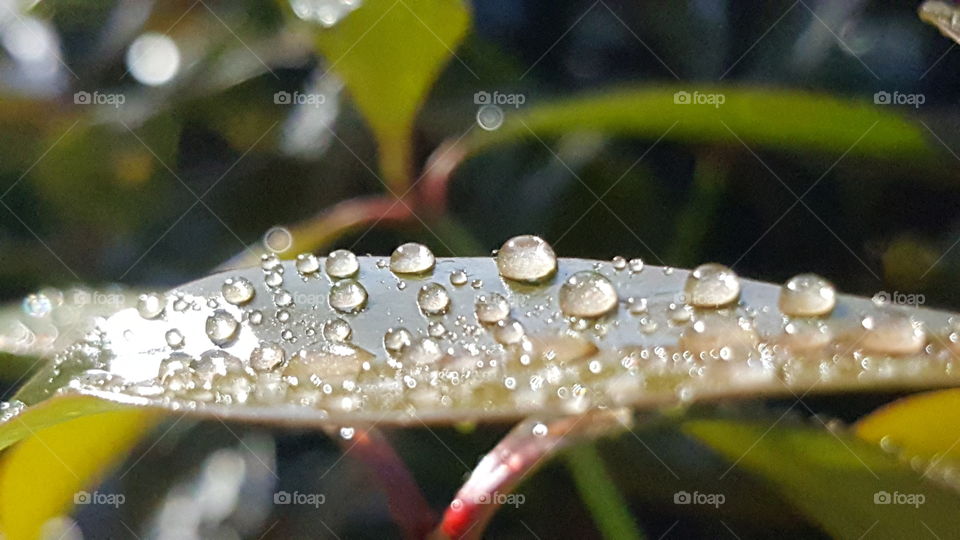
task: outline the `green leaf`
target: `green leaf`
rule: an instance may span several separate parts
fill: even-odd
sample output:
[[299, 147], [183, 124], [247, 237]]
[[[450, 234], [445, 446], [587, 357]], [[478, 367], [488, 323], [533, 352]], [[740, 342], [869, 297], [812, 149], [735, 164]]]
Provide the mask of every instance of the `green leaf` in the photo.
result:
[[[572, 414], [598, 407], [656, 408], [685, 402], [826, 392], [920, 389], [960, 385], [960, 371], [952, 367], [950, 346], [934, 338], [951, 331], [951, 313], [921, 308], [878, 307], [868, 298], [838, 294], [832, 314], [816, 319], [794, 319], [786, 329], [780, 305], [781, 285], [732, 277], [739, 290], [739, 304], [717, 309], [682, 305], [690, 271], [646, 266], [638, 271], [612, 262], [559, 258], [553, 275], [540, 284], [525, 284], [502, 278], [495, 258], [439, 258], [430, 271], [417, 275], [393, 273], [387, 257], [357, 257], [356, 282], [333, 279], [324, 272], [326, 259], [289, 261], [266, 258], [264, 265], [211, 275], [158, 296], [155, 312], [143, 316], [133, 307], [118, 311], [79, 343], [63, 352], [19, 391], [17, 398], [30, 406], [62, 393], [80, 393], [134, 406], [173, 408], [200, 416], [271, 423], [295, 423], [319, 426], [380, 424], [405, 425], [517, 419], [532, 415]], [[572, 321], [561, 299], [573, 275], [599, 280], [605, 312], [590, 320]], [[481, 295], [489, 301], [499, 294], [504, 307], [483, 312], [502, 313], [503, 326], [478, 320], [476, 304]], [[440, 312], [425, 313], [420, 293], [442, 289], [449, 300]], [[351, 297], [362, 286], [366, 295], [361, 306], [334, 308], [338, 298]], [[243, 281], [247, 296], [227, 302], [224, 291]], [[393, 349], [386, 335], [404, 328], [410, 333]], [[861, 325], [863, 313], [876, 317], [869, 330]], [[569, 303], [590, 305], [599, 300], [590, 296]], [[917, 336], [922, 327], [932, 345]], [[468, 279], [455, 279], [460, 270]]]
[[945, 457], [960, 463], [960, 390], [954, 389], [913, 395], [879, 408], [856, 423], [856, 432], [859, 437], [875, 443], [886, 442], [899, 449], [908, 457], [918, 456], [938, 462]]
[[401, 188], [410, 182], [412, 145], [411, 138], [415, 116], [441, 70], [463, 38], [469, 26], [469, 13], [462, 0], [365, 0], [361, 7], [331, 28], [316, 31], [316, 44], [331, 68], [343, 79], [357, 106], [373, 131], [379, 146], [381, 169], [391, 189]]
[[806, 427], [783, 427], [766, 423], [719, 420], [698, 420], [685, 423], [682, 430], [702, 441], [738, 466], [742, 467], [774, 484], [782, 494], [831, 535], [840, 538], [918, 538], [933, 535], [946, 538], [960, 529], [960, 496], [946, 487], [924, 480], [920, 475], [881, 450], [878, 446], [842, 434]]
[[467, 140], [467, 147], [475, 152], [520, 139], [551, 137], [578, 131], [596, 132], [619, 136], [632, 136], [690, 143], [721, 143], [741, 148], [741, 142], [753, 147], [764, 147], [790, 151], [810, 151], [857, 155], [888, 159], [932, 155], [921, 127], [897, 114], [859, 100], [843, 99], [804, 91], [724, 86], [695, 86], [700, 95], [723, 95], [724, 101], [719, 105], [675, 103], [675, 92], [687, 92], [691, 96], [695, 87], [686, 86], [615, 89], [530, 106], [515, 114], [508, 110], [503, 124], [497, 131], [476, 133]]

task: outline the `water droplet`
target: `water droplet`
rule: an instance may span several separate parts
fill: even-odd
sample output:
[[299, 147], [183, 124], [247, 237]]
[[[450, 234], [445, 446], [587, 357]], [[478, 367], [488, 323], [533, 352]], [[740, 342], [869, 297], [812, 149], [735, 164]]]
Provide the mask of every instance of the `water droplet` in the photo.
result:
[[836, 303], [836, 292], [834, 286], [824, 278], [815, 274], [800, 274], [787, 281], [782, 288], [779, 300], [780, 309], [785, 315], [802, 317], [826, 315], [832, 311]]
[[739, 317], [711, 312], [700, 314], [694, 321], [693, 324], [685, 328], [682, 333], [679, 342], [680, 346], [695, 353], [709, 353], [714, 354], [721, 358], [727, 359], [743, 357], [753, 351], [759, 343], [759, 337], [751, 321], [744, 317]]
[[631, 297], [627, 299], [628, 309], [629, 313], [633, 315], [637, 315], [642, 314], [647, 312], [648, 308], [648, 302], [646, 298], [639, 298]]
[[413, 337], [411, 333], [404, 328], [391, 329], [385, 333], [383, 341], [385, 349], [389, 352], [399, 352], [410, 345], [412, 343]]
[[430, 336], [435, 338], [443, 336], [446, 332], [446, 328], [442, 322], [438, 321], [431, 321], [428, 325], [427, 329]]
[[290, 307], [293, 303], [293, 297], [288, 291], [284, 290], [279, 290], [274, 293], [273, 300], [276, 306], [281, 307]]
[[511, 345], [519, 343], [523, 338], [525, 334], [525, 330], [522, 324], [516, 320], [511, 319], [509, 320], [500, 320], [494, 330], [494, 337], [497, 342], [506, 345]]
[[788, 347], [795, 350], [808, 349], [815, 349], [823, 347], [829, 344], [833, 338], [833, 333], [828, 325], [819, 319], [801, 318], [786, 320], [783, 329], [783, 334], [780, 339], [783, 344]]
[[435, 266], [435, 258], [432, 252], [424, 245], [417, 243], [407, 243], [398, 247], [391, 256], [390, 263], [390, 268], [394, 273], [403, 274], [419, 274], [428, 272]]
[[443, 358], [444, 354], [439, 344], [433, 338], [421, 338], [413, 341], [413, 343], [403, 351], [403, 361], [416, 365], [434, 364]]
[[38, 293], [36, 294], [31, 294], [24, 298], [22, 305], [23, 311], [27, 314], [34, 317], [42, 317], [48, 314], [52, 309], [53, 305], [48, 296], [42, 293]]
[[225, 301], [235, 305], [240, 305], [248, 302], [254, 297], [255, 291], [253, 284], [248, 280], [242, 277], [233, 277], [225, 280], [221, 288], [221, 292]]
[[549, 434], [549, 429], [547, 425], [543, 423], [538, 422], [533, 426], [532, 430], [532, 434], [537, 437], [544, 437]]
[[302, 253], [296, 256], [295, 266], [299, 274], [306, 276], [316, 273], [320, 267], [319, 259], [311, 253]]
[[363, 286], [357, 281], [352, 279], [349, 279], [336, 282], [330, 289], [329, 296], [329, 303], [331, 307], [338, 311], [346, 313], [352, 313], [362, 310], [367, 300], [367, 292]]
[[611, 260], [614, 269], [619, 271], [625, 269], [627, 266], [627, 261], [624, 257], [620, 256], [616, 256]]
[[165, 340], [168, 346], [174, 349], [178, 349], [182, 347], [184, 343], [184, 337], [181, 332], [177, 329], [169, 329], [165, 334]]
[[26, 410], [26, 405], [22, 401], [16, 400], [12, 400], [8, 402], [0, 402], [0, 423], [7, 422], [20, 414]]
[[926, 341], [926, 334], [921, 323], [913, 319], [907, 314], [895, 308], [877, 308], [860, 319], [865, 333], [860, 342], [865, 350], [882, 354], [901, 355], [916, 354], [922, 350]]
[[250, 355], [250, 364], [253, 369], [263, 372], [271, 371], [284, 362], [285, 358], [285, 352], [282, 346], [274, 342], [262, 341], [257, 348], [253, 349]]
[[341, 318], [335, 318], [324, 323], [322, 333], [324, 338], [330, 341], [339, 342], [345, 342], [349, 340], [352, 333], [352, 329], [349, 323], [345, 320]]
[[628, 263], [629, 271], [632, 273], [639, 273], [643, 271], [644, 267], [644, 261], [639, 258], [632, 258]]
[[318, 23], [324, 27], [328, 28], [333, 26], [361, 5], [361, 0], [289, 0], [290, 5], [295, 15], [302, 20]]
[[501, 295], [497, 293], [482, 294], [477, 297], [475, 305], [475, 311], [478, 321], [484, 324], [494, 324], [504, 319], [509, 315], [510, 309], [508, 301]]
[[166, 299], [164, 295], [153, 293], [139, 295], [137, 309], [140, 316], [145, 319], [154, 319], [158, 317], [164, 312], [166, 305]]
[[341, 438], [345, 440], [351, 440], [355, 435], [355, 429], [352, 427], [341, 427], [339, 431]]
[[567, 279], [560, 288], [559, 297], [559, 306], [562, 312], [568, 316], [583, 318], [594, 318], [599, 317], [611, 311], [617, 306], [618, 300], [617, 292], [612, 283], [605, 276], [593, 271], [582, 271], [574, 274]]
[[274, 270], [265, 274], [264, 282], [268, 287], [273, 288], [277, 288], [283, 285], [283, 273], [278, 271]]
[[557, 258], [551, 246], [540, 237], [529, 235], [520, 235], [512, 238], [505, 242], [498, 252], [496, 261], [499, 273], [504, 278], [517, 281], [535, 283], [540, 282], [554, 274], [557, 268]]
[[239, 328], [239, 324], [235, 317], [225, 310], [218, 310], [206, 319], [205, 331], [209, 339], [215, 344], [219, 346], [223, 346], [233, 340], [237, 333]]
[[326, 272], [331, 278], [338, 279], [348, 278], [357, 274], [359, 270], [359, 261], [355, 254], [348, 250], [340, 249], [330, 253], [326, 259], [325, 264]]
[[270, 271], [276, 268], [280, 267], [281, 263], [279, 258], [274, 254], [265, 254], [261, 255], [261, 268], [265, 271]]
[[468, 279], [467, 273], [462, 269], [451, 271], [449, 279], [451, 284], [455, 286], [461, 286], [467, 283]]
[[417, 302], [419, 309], [426, 315], [437, 315], [445, 313], [448, 309], [450, 305], [450, 298], [445, 288], [441, 285], [437, 283], [429, 283], [421, 287], [418, 293]]
[[253, 325], [260, 325], [263, 320], [263, 313], [259, 310], [254, 310], [249, 313], [248, 318], [249, 323]]
[[180, 51], [175, 42], [168, 36], [154, 32], [146, 32], [137, 37], [126, 51], [125, 60], [128, 71], [138, 82], [151, 86], [159, 86], [168, 83], [178, 72], [180, 65]]
[[716, 263], [709, 263], [700, 266], [693, 270], [687, 279], [684, 290], [689, 303], [696, 307], [720, 307], [736, 301], [739, 296], [740, 290], [739, 278], [730, 268]]
[[290, 310], [283, 309], [279, 309], [276, 313], [276, 319], [280, 322], [286, 322], [290, 319], [291, 315]]

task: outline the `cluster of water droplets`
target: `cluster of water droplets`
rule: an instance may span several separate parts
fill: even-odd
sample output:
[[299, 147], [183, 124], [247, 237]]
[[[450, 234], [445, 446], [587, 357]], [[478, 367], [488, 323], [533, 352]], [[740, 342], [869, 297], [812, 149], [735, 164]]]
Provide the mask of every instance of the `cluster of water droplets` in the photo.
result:
[[[84, 340], [58, 356], [55, 370], [75, 369], [66, 389], [174, 408], [229, 407], [228, 414], [341, 419], [368, 419], [400, 422], [518, 416], [537, 411], [579, 412], [592, 407], [685, 400], [755, 390], [787, 392], [819, 384], [836, 385], [957, 376], [952, 354], [960, 350], [960, 326], [946, 315], [928, 311], [924, 317], [864, 299], [841, 303], [833, 286], [822, 277], [802, 273], [779, 287], [744, 281], [726, 266], [708, 263], [690, 271], [647, 269], [642, 260], [617, 257], [610, 262], [558, 259], [548, 242], [532, 235], [510, 238], [490, 259], [437, 259], [426, 245], [401, 244], [389, 257], [361, 257], [340, 249], [323, 258], [307, 253], [286, 264], [273, 255], [264, 256], [259, 267], [207, 278], [166, 294], [141, 294], [135, 309], [121, 311]], [[27, 299], [24, 309], [44, 311], [43, 299]]]

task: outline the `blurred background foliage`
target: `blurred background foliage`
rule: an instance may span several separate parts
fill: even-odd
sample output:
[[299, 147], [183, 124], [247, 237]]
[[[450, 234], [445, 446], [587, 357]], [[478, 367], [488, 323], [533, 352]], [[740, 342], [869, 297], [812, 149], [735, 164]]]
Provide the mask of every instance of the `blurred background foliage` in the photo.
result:
[[[13, 301], [42, 286], [119, 283], [161, 289], [189, 281], [246, 252], [260, 250], [263, 233], [275, 225], [313, 229], [319, 253], [342, 246], [360, 253], [385, 254], [401, 241], [418, 240], [442, 255], [484, 255], [514, 234], [538, 233], [562, 255], [607, 259], [618, 254], [660, 264], [688, 266], [708, 260], [732, 265], [740, 275], [777, 282], [804, 270], [823, 274], [847, 292], [871, 295], [878, 290], [923, 294], [929, 306], [960, 309], [960, 290], [953, 279], [960, 265], [960, 202], [957, 74], [960, 55], [935, 29], [920, 22], [913, 2], [567, 1], [541, 3], [498, 0], [472, 2], [470, 23], [446, 2], [376, 3], [406, 17], [405, 29], [431, 16], [424, 29], [394, 35], [371, 32], [356, 53], [388, 58], [384, 72], [351, 71], [352, 43], [339, 43], [319, 23], [298, 18], [286, 2], [2, 0], [0, 7], [0, 254], [0, 296]], [[124, 536], [132, 530], [162, 532], [176, 513], [223, 487], [208, 470], [244, 470], [242, 489], [255, 489], [276, 480], [284, 489], [342, 494], [318, 512], [237, 505], [203, 510], [219, 518], [192, 528], [208, 536], [295, 537], [335, 531], [341, 538], [395, 534], [381, 500], [367, 492], [358, 464], [335, 464], [338, 450], [321, 435], [183, 421], [141, 444], [151, 451], [110, 480], [134, 502], [113, 513], [86, 507], [76, 515], [88, 537]], [[635, 516], [650, 534], [769, 536], [775, 533], [822, 534], [768, 487], [737, 470], [724, 489], [749, 495], [715, 512], [673, 505], [670, 496], [689, 478], [716, 478], [727, 463], [669, 427], [601, 445]], [[589, 537], [596, 534], [561, 465], [552, 463], [523, 486], [530, 504], [502, 511], [490, 531], [492, 536]], [[496, 426], [465, 433], [454, 429], [393, 434], [432, 503], [441, 509], [471, 464], [453, 456], [478, 456], [506, 431]], [[436, 182], [419, 183], [405, 200], [415, 216], [363, 222], [340, 235], [315, 230], [315, 217], [347, 200], [404, 191], [449, 148], [473, 152], [438, 191]], [[175, 42], [180, 62], [163, 84], [149, 85], [127, 59], [132, 43], [148, 31], [164, 34]], [[504, 127], [489, 134], [477, 126], [477, 91], [524, 95], [520, 108], [504, 107]], [[809, 399], [816, 411], [851, 421], [890, 396]], [[677, 90], [728, 93], [728, 103], [718, 108], [674, 105]], [[370, 12], [333, 2], [302, 0], [293, 6], [337, 5], [344, 24], [370, 28]], [[76, 104], [76, 91], [124, 96], [121, 107]], [[922, 94], [923, 105], [874, 105], [874, 93]], [[323, 94], [324, 104], [277, 105], [276, 92]], [[424, 97], [414, 123], [405, 97]], [[417, 75], [437, 55], [435, 72]]]

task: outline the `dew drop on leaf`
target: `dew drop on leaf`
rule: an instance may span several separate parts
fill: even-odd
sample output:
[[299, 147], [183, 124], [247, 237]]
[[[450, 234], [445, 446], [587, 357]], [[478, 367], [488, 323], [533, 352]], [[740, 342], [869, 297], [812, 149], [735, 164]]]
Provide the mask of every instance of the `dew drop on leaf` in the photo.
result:
[[340, 249], [330, 253], [326, 259], [325, 264], [325, 268], [327, 273], [331, 278], [338, 279], [348, 278], [357, 274], [359, 270], [359, 262], [355, 254], [348, 250]]
[[392, 254], [390, 260], [390, 270], [395, 273], [400, 274], [421, 274], [429, 271], [435, 266], [435, 258], [432, 252], [425, 245], [410, 242], [399, 246]]
[[507, 240], [498, 251], [496, 260], [499, 273], [504, 278], [517, 281], [535, 283], [540, 282], [554, 274], [557, 268], [557, 259], [553, 249], [547, 242], [537, 236], [527, 235], [520, 235]]
[[478, 295], [475, 304], [475, 311], [478, 321], [484, 324], [494, 324], [508, 317], [510, 310], [509, 302], [501, 295], [496, 293]]
[[254, 370], [262, 372], [270, 371], [282, 364], [285, 358], [285, 352], [282, 346], [274, 342], [263, 341], [250, 353], [250, 365]]
[[815, 274], [800, 274], [787, 281], [782, 287], [779, 300], [780, 311], [789, 316], [805, 317], [826, 315], [832, 311], [836, 303], [836, 292], [834, 286], [825, 279]]
[[559, 292], [559, 306], [564, 315], [583, 318], [594, 318], [599, 317], [611, 311], [617, 306], [618, 300], [617, 291], [611, 282], [604, 276], [594, 271], [581, 271], [570, 276], [562, 285]]
[[206, 319], [205, 330], [206, 334], [213, 343], [219, 346], [229, 343], [236, 335], [239, 328], [239, 323], [233, 315], [224, 310], [218, 310]]
[[154, 319], [158, 317], [164, 312], [166, 305], [166, 299], [164, 295], [153, 293], [147, 293], [139, 296], [137, 306], [138, 314], [145, 319]]
[[253, 284], [247, 279], [240, 277], [232, 277], [225, 280], [221, 288], [221, 292], [225, 301], [235, 305], [241, 305], [248, 302], [254, 297], [255, 291]]
[[317, 272], [320, 268], [319, 259], [311, 253], [304, 253], [297, 255], [295, 265], [295, 266], [299, 274], [303, 276], [308, 276]]
[[353, 313], [362, 310], [367, 300], [367, 291], [357, 280], [350, 279], [338, 281], [338, 282], [331, 286], [329, 294], [329, 303], [332, 308], [340, 312], [347, 313]]
[[420, 310], [426, 315], [439, 315], [445, 313], [448, 309], [450, 305], [450, 298], [446, 289], [441, 285], [437, 283], [428, 283], [419, 290], [417, 298], [417, 304]]
[[322, 333], [324, 338], [329, 341], [338, 342], [344, 342], [349, 340], [352, 333], [352, 329], [349, 323], [345, 320], [341, 318], [337, 318], [329, 320], [324, 323]]
[[729, 268], [715, 263], [709, 263], [700, 266], [693, 270], [687, 279], [684, 290], [688, 302], [695, 307], [720, 307], [736, 301], [740, 293], [739, 277]]

